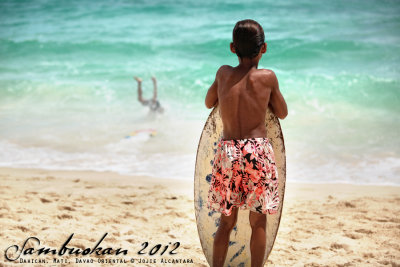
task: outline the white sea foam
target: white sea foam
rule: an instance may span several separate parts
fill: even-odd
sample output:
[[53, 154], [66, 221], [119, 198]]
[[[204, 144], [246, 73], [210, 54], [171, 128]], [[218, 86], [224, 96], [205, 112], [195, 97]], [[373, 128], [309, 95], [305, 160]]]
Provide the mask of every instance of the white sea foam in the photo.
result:
[[[144, 175], [154, 177], [184, 179], [189, 180], [193, 179], [195, 160], [195, 153], [181, 153], [177, 151], [170, 151], [166, 150], [158, 152], [142, 153], [137, 147], [153, 138], [145, 134], [137, 137], [125, 138], [116, 143], [106, 145], [102, 151], [93, 152], [64, 152], [49, 148], [39, 147], [24, 147], [4, 141], [0, 141], [0, 166], [5, 167], [36, 168], [70, 170], [114, 171], [121, 174], [138, 175]], [[325, 183], [341, 183], [387, 185], [395, 185], [400, 186], [399, 178], [400, 170], [400, 158], [390, 156], [376, 159], [367, 158], [356, 160], [341, 160], [333, 157], [322, 160], [315, 156], [304, 157], [304, 154], [289, 154], [287, 158], [287, 182]]]

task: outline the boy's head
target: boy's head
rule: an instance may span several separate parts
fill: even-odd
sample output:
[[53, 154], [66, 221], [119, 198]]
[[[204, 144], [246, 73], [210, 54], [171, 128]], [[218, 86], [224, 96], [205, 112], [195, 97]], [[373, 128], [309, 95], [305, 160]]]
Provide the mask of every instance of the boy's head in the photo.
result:
[[[238, 57], [243, 58], [253, 58], [260, 54], [260, 50], [263, 46], [265, 42], [265, 38], [263, 29], [261, 25], [257, 22], [251, 19], [242, 20], [237, 22], [233, 30], [233, 41], [231, 44], [231, 51], [237, 54]], [[265, 53], [264, 48], [262, 53]]]

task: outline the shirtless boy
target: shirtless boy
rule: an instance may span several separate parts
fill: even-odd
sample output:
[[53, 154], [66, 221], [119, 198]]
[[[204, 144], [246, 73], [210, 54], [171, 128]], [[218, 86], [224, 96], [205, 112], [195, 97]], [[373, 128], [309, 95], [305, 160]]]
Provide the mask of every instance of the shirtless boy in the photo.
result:
[[278, 183], [278, 176], [273, 149], [266, 135], [265, 119], [267, 107], [280, 119], [284, 119], [288, 113], [286, 103], [279, 89], [278, 81], [274, 71], [267, 69], [257, 69], [259, 61], [267, 49], [263, 28], [256, 21], [248, 19], [237, 22], [233, 31], [233, 40], [230, 44], [230, 50], [238, 56], [239, 65], [235, 67], [224, 65], [217, 71], [215, 80], [207, 92], [205, 102], [206, 108], [214, 108], [218, 103], [223, 124], [223, 137], [219, 141], [217, 151], [214, 158], [213, 172], [207, 202], [208, 208], [222, 213], [220, 223], [216, 233], [213, 246], [213, 267], [223, 266], [227, 254], [230, 233], [236, 224], [239, 207], [250, 210], [249, 219], [252, 230], [250, 245], [251, 255], [251, 266], [262, 266], [266, 247], [266, 213], [275, 214], [279, 208]]

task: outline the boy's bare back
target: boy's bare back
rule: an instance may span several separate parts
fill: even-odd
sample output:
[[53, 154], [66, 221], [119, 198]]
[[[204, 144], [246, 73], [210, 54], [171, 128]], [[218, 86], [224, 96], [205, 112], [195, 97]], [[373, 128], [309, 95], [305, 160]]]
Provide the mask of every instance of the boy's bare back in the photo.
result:
[[257, 34], [261, 36], [258, 46], [252, 47], [246, 43], [249, 37], [242, 33], [243, 36], [238, 36], [237, 39], [242, 37], [242, 42], [243, 46], [242, 51], [237, 50], [238, 44], [230, 43], [231, 52], [238, 54], [239, 65], [235, 67], [225, 65], [221, 66], [217, 72], [215, 80], [209, 89], [206, 96], [205, 103], [208, 108], [212, 108], [218, 104], [223, 124], [223, 140], [240, 139], [262, 137], [266, 137], [265, 117], [268, 105], [271, 110], [278, 118], [283, 119], [288, 115], [286, 103], [279, 89], [278, 81], [274, 71], [267, 69], [257, 69], [258, 63], [262, 56], [266, 51], [266, 44], [263, 39], [262, 27]]
[[[280, 94], [276, 77], [273, 71], [265, 69], [257, 69], [253, 67], [248, 70], [243, 69], [239, 67], [234, 67], [223, 65], [218, 74], [218, 86], [217, 90], [219, 107], [223, 125], [223, 139], [240, 139], [256, 137], [266, 137], [266, 132], [265, 121], [266, 111], [272, 97], [271, 105], [278, 104]], [[275, 108], [280, 111], [279, 107]]]

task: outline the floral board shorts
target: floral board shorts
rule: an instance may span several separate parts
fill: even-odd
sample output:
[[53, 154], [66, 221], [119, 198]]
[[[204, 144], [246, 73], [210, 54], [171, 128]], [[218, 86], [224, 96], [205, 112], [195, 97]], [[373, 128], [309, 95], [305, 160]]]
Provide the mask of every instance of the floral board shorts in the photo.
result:
[[238, 207], [260, 213], [267, 214], [265, 213], [273, 214], [277, 213], [279, 206], [278, 181], [278, 173], [273, 150], [268, 138], [258, 137], [260, 138], [252, 138], [236, 140], [229, 140], [219, 139], [218, 146], [214, 158], [212, 170], [212, 176], [208, 194], [207, 207], [212, 210], [220, 212], [227, 216], [231, 215], [232, 207]]

